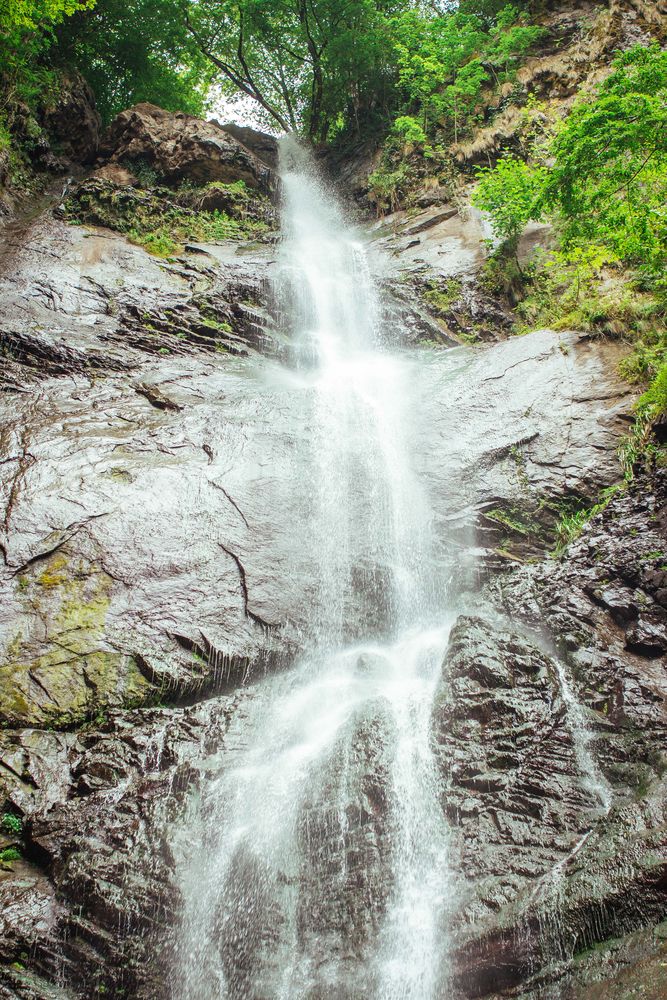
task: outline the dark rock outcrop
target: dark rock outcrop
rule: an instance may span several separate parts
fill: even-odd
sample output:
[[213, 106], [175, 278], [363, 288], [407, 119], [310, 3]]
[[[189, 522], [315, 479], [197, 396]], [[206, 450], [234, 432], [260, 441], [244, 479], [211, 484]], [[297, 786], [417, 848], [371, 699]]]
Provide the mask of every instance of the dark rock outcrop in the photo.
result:
[[[647, 957], [652, 982], [659, 982], [653, 927], [667, 918], [667, 827], [664, 748], [667, 734], [667, 688], [665, 648], [657, 638], [665, 624], [662, 565], [665, 549], [665, 472], [644, 477], [614, 499], [559, 561], [552, 560], [494, 579], [486, 590], [497, 611], [481, 606], [485, 618], [460, 618], [453, 632], [432, 722], [443, 776], [443, 805], [460, 834], [455, 852], [461, 900], [454, 937], [453, 986], [458, 997], [541, 996], [557, 982], [560, 997], [597, 997], [595, 982], [605, 981], [606, 996], [625, 997], [623, 981], [612, 985], [626, 949]], [[642, 619], [653, 640], [643, 646], [635, 641], [636, 623]], [[608, 967], [596, 958], [604, 948], [612, 950]]]
[[222, 129], [230, 135], [252, 153], [272, 170], [276, 170], [278, 166], [278, 141], [272, 136], [248, 126], [241, 126], [234, 123], [221, 124]]
[[0, 895], [4, 926], [2, 957], [7, 964], [0, 973], [0, 996], [56, 999], [62, 993], [49, 983], [64, 979], [69, 985], [62, 997], [86, 999], [104, 993], [147, 1000], [164, 994], [165, 972], [160, 961], [147, 961], [146, 940], [168, 942], [173, 930], [173, 912], [180, 905], [175, 863], [166, 838], [167, 828], [183, 814], [185, 790], [194, 788], [203, 776], [198, 767], [202, 756], [220, 746], [235, 706], [235, 699], [218, 699], [191, 709], [156, 709], [109, 715], [76, 734], [5, 732], [0, 738], [3, 762], [2, 793], [5, 804], [26, 817], [21, 846], [28, 860], [15, 862], [0, 877]]
[[152, 104], [142, 103], [119, 114], [102, 136], [99, 152], [103, 161], [120, 162], [132, 167], [138, 164], [151, 168], [161, 180], [169, 184], [175, 184], [187, 178], [191, 183], [202, 184], [213, 181], [230, 182], [240, 179], [249, 185], [269, 192], [273, 186], [272, 173], [269, 167], [220, 125], [182, 113], [168, 112]]

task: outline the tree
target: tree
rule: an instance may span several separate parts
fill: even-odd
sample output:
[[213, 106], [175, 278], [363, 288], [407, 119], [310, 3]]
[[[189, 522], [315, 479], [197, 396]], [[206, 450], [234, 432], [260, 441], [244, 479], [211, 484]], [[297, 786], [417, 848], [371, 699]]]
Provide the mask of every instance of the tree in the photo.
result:
[[93, 88], [102, 118], [107, 121], [124, 108], [141, 101], [150, 101], [170, 110], [179, 110], [196, 114], [203, 112], [210, 73], [209, 66], [187, 29], [182, 9], [172, 0], [97, 0], [95, 8], [71, 17], [57, 29], [58, 44], [53, 56], [62, 63], [75, 66], [86, 78]]
[[655, 45], [635, 47], [617, 56], [612, 74], [600, 85], [598, 95], [591, 101], [579, 101], [550, 147], [555, 163], [549, 174], [541, 200], [542, 211], [557, 210], [562, 218], [562, 235], [565, 245], [575, 245], [586, 238], [605, 242], [624, 260], [636, 264], [649, 273], [658, 275], [667, 260], [667, 216], [665, 212], [667, 197], [667, 53]]
[[326, 140], [339, 118], [358, 120], [369, 99], [371, 105], [382, 93], [385, 74], [391, 74], [385, 16], [393, 5], [392, 0], [195, 0], [183, 7], [188, 28], [199, 49], [220, 73], [227, 86], [252, 98], [275, 123], [285, 130], [302, 129], [314, 140]]
[[[46, 96], [54, 83], [52, 76], [42, 60], [46, 51], [52, 45], [54, 28], [67, 18], [82, 10], [89, 10], [96, 0], [0, 0], [0, 88], [2, 92], [0, 103], [0, 129], [4, 133], [11, 121], [18, 103], [26, 103], [31, 107]], [[3, 135], [4, 144], [9, 140]]]
[[92, 7], [96, 0], [0, 0], [0, 35], [4, 38], [10, 37], [14, 31], [27, 29], [34, 30], [48, 27], [81, 10]]
[[471, 124], [484, 87], [492, 78], [498, 83], [510, 78], [519, 61], [543, 33], [543, 29], [526, 24], [521, 20], [521, 9], [515, 4], [485, 3], [480, 0], [471, 0], [452, 10], [434, 14], [432, 10], [415, 8], [404, 10], [392, 19], [391, 29], [401, 91], [406, 101], [411, 103], [412, 116], [421, 118], [422, 128], [426, 131], [435, 123], [453, 123], [454, 140], [458, 141], [460, 133]]

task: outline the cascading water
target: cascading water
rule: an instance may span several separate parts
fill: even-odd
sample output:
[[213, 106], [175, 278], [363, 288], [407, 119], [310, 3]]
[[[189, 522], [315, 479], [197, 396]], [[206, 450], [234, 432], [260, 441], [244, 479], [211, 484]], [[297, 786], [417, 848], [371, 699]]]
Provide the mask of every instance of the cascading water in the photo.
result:
[[428, 999], [440, 995], [444, 976], [442, 936], [448, 901], [447, 830], [438, 799], [429, 739], [429, 717], [448, 630], [432, 549], [428, 498], [411, 466], [411, 363], [409, 355], [385, 346], [379, 304], [362, 245], [347, 228], [333, 199], [320, 185], [299, 145], [286, 139], [282, 149], [283, 235], [277, 293], [283, 324], [292, 344], [294, 391], [301, 393], [310, 439], [306, 479], [293, 487], [307, 492], [310, 519], [294, 527], [295, 542], [319, 554], [305, 654], [289, 673], [270, 677], [257, 686], [239, 732], [239, 747], [231, 765], [209, 787], [201, 811], [201, 853], [192, 860], [186, 886], [186, 908], [181, 935], [181, 974], [173, 996], [190, 1000], [229, 998], [371, 997]]

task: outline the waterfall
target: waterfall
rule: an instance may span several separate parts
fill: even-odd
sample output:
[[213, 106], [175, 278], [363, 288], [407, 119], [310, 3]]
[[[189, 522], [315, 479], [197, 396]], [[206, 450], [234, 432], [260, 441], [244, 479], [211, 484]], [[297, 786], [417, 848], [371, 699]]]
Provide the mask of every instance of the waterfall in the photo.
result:
[[172, 995], [183, 1000], [230, 998], [363, 998], [428, 1000], [440, 995], [445, 976], [443, 938], [450, 894], [446, 824], [439, 804], [429, 736], [432, 699], [448, 635], [445, 593], [436, 573], [428, 496], [412, 464], [412, 418], [417, 411], [409, 353], [391, 347], [365, 250], [295, 140], [286, 139], [282, 147], [283, 226], [276, 294], [282, 324], [291, 344], [291, 376], [303, 406], [307, 474], [293, 488], [302, 491], [309, 516], [293, 527], [295, 543], [319, 554], [303, 654], [291, 670], [258, 683], [231, 732], [225, 770], [208, 785], [189, 834], [196, 849], [184, 882], [185, 908], [179, 943], [179, 975]]

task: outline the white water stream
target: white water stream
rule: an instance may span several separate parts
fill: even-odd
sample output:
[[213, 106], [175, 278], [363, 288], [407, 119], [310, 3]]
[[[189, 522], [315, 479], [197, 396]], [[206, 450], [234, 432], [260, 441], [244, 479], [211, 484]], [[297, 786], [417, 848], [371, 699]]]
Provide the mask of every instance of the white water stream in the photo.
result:
[[[447, 995], [448, 922], [455, 908], [448, 852], [448, 829], [439, 797], [430, 736], [431, 711], [452, 618], [453, 595], [443, 577], [442, 539], [436, 544], [427, 489], [413, 460], [420, 403], [412, 353], [395, 348], [396, 337], [386, 329], [364, 249], [296, 143], [287, 140], [282, 148], [283, 228], [276, 297], [293, 356], [283, 375], [303, 408], [298, 481], [292, 487], [302, 495], [303, 522], [292, 525], [294, 548], [317, 554], [303, 655], [287, 673], [270, 675], [249, 692], [226, 737], [224, 771], [207, 785], [190, 836], [194, 848], [184, 880], [185, 911], [180, 932], [174, 1000], [435, 1000]], [[565, 672], [558, 675], [580, 767], [605, 811], [609, 805], [591, 755], [587, 730]]]
[[[295, 143], [283, 146], [284, 229], [278, 295], [308, 407], [311, 431], [310, 481], [294, 485], [309, 492], [310, 522], [293, 527], [320, 556], [306, 654], [289, 673], [264, 680], [244, 724], [244, 749], [208, 792], [206, 850], [194, 860], [183, 930], [183, 978], [174, 994], [187, 1000], [215, 1000], [230, 997], [367, 997], [428, 999], [435, 996], [445, 970], [440, 967], [442, 925], [448, 898], [447, 830], [437, 795], [429, 738], [431, 703], [447, 640], [448, 623], [433, 571], [428, 500], [411, 466], [409, 416], [412, 410], [409, 356], [385, 349], [376, 294], [364, 252]], [[349, 913], [361, 893], [364, 913], [358, 927], [327, 915], [327, 907]], [[357, 859], [368, 848], [378, 868], [377, 877], [360, 886], [369, 865]]]

